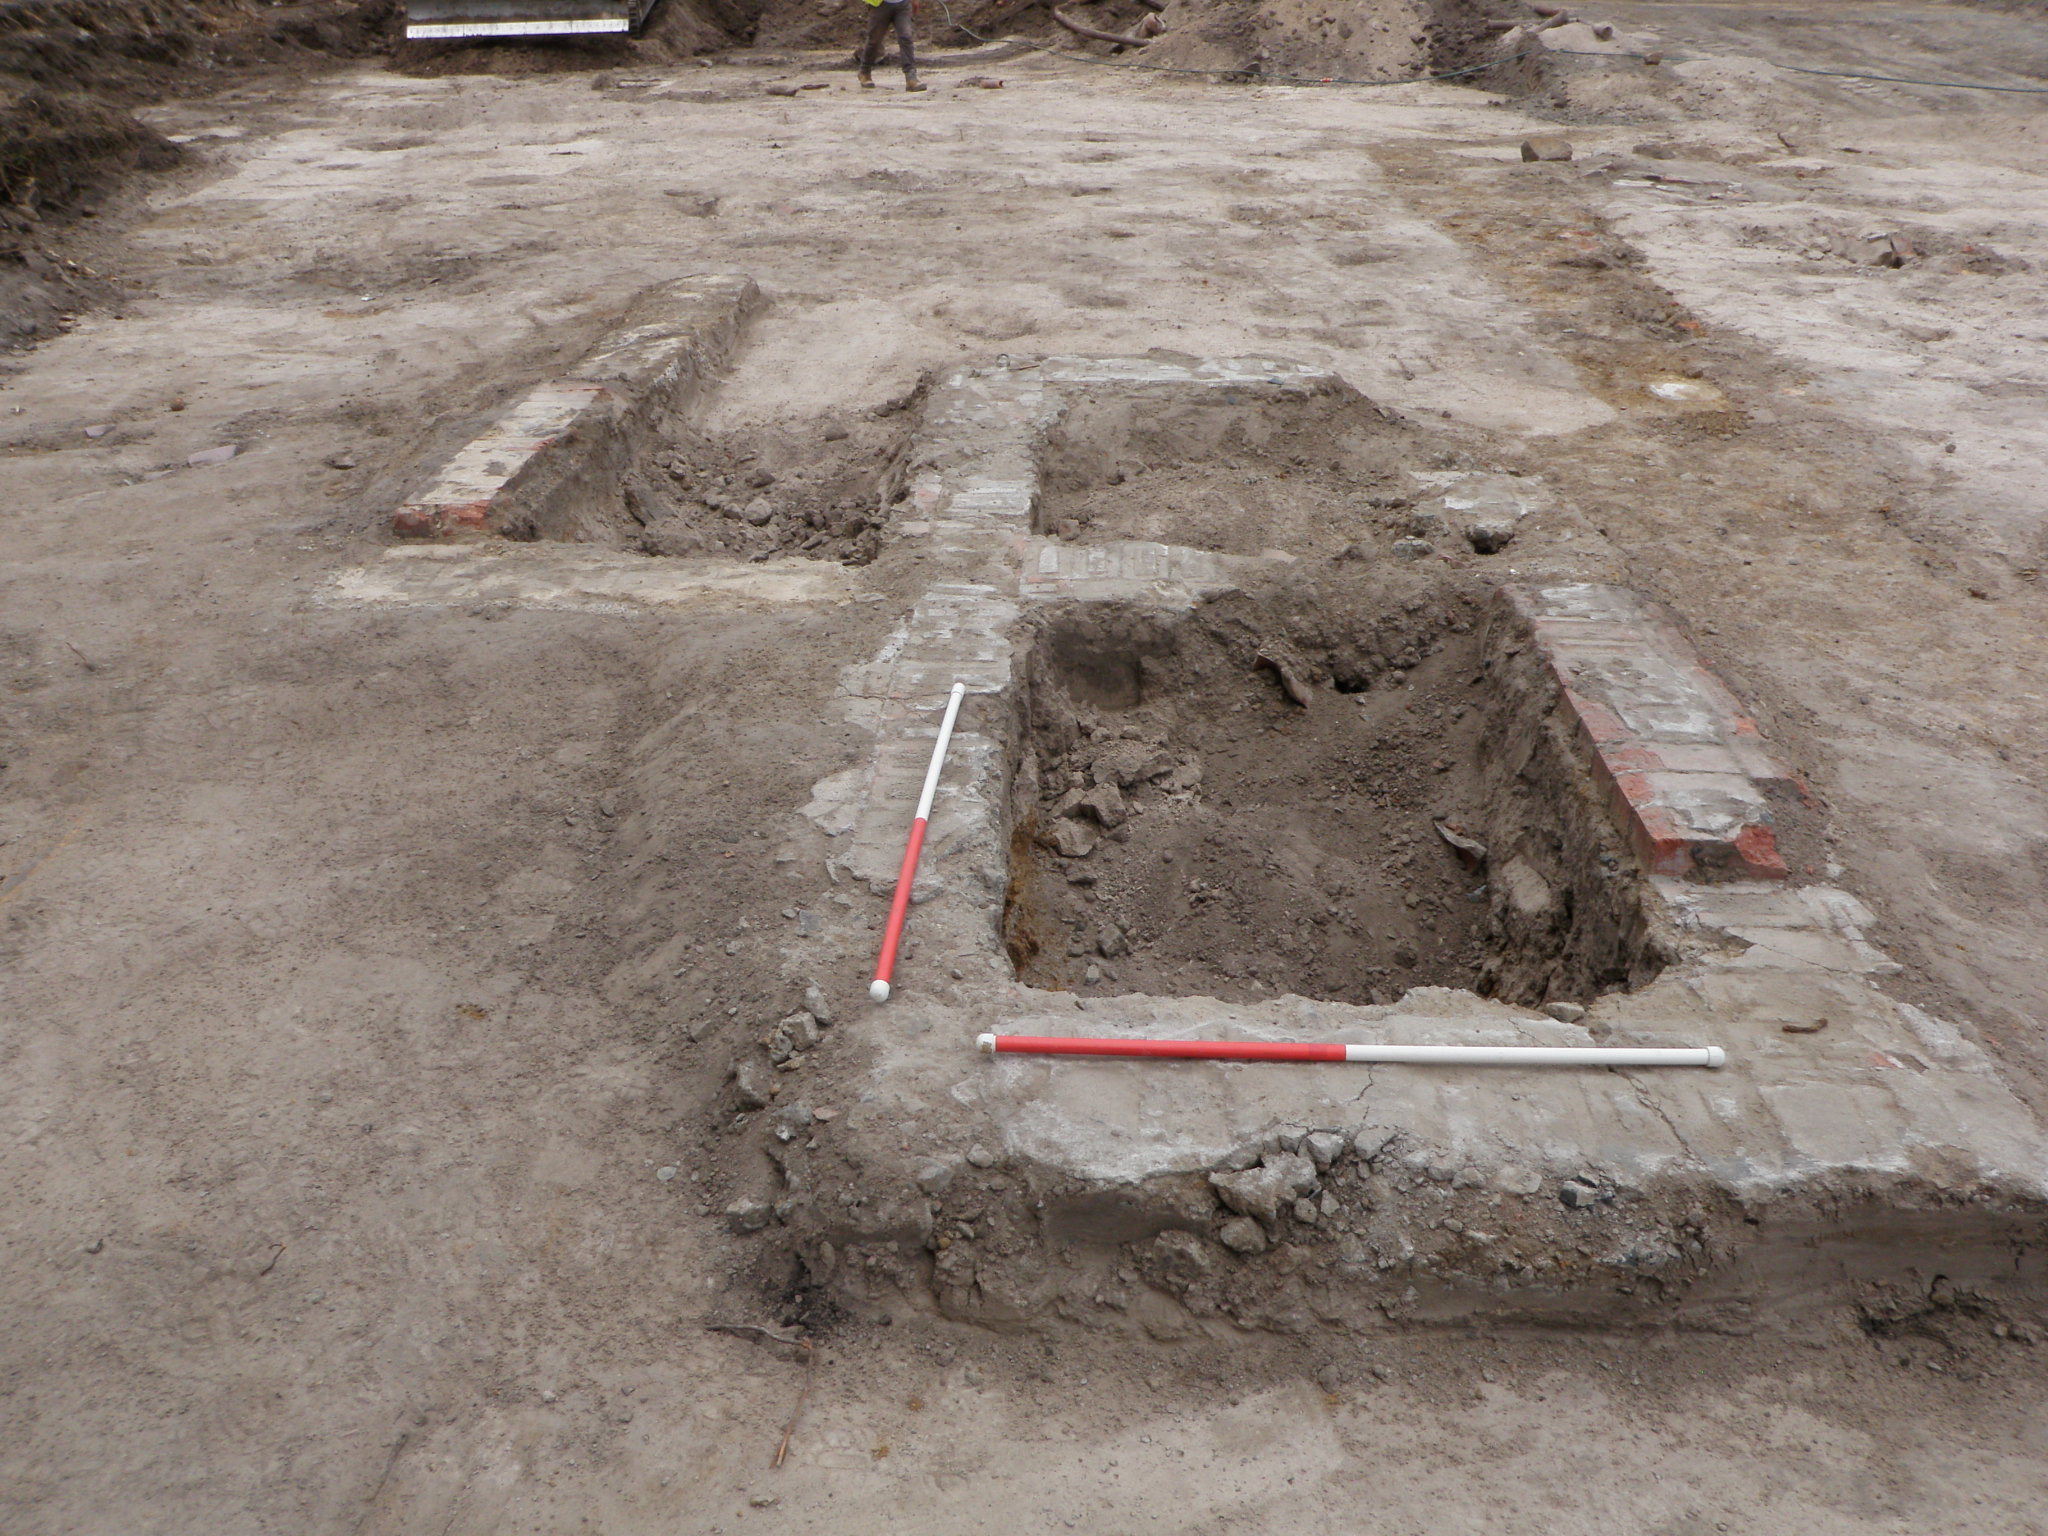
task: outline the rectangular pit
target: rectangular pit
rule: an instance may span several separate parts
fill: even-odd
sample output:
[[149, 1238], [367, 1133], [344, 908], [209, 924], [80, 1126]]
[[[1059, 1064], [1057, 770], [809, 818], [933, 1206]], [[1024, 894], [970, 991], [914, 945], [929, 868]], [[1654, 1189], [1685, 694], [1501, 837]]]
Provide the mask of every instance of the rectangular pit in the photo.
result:
[[622, 485], [613, 536], [625, 546], [652, 555], [762, 561], [784, 555], [865, 565], [876, 556], [887, 518], [903, 490], [910, 413], [848, 409], [795, 418], [741, 431], [714, 431], [678, 416], [667, 419]]
[[1582, 1000], [1652, 980], [1669, 957], [1637, 858], [1600, 808], [1584, 769], [1522, 671], [1521, 627], [1478, 586], [1388, 572], [1260, 597], [1236, 593], [1179, 613], [1109, 604], [1070, 605], [1036, 617], [1022, 668], [1014, 747], [1005, 943], [1020, 980], [1037, 987], [1104, 994], [1203, 995], [1246, 1004], [1286, 994], [1364, 1005], [1391, 1003], [1414, 986], [1458, 987], [1523, 1005]]
[[[1140, 391], [1098, 387], [1070, 393], [1044, 440], [1033, 532], [1081, 544], [1140, 539], [1246, 558], [1281, 550], [1297, 558], [1375, 558], [1404, 536], [1455, 550], [1465, 543], [1495, 551], [1511, 539], [1515, 521], [1542, 493], [1534, 483], [1486, 470], [1462, 444], [1389, 412], [1332, 375], [1285, 387]], [[1504, 494], [1461, 497], [1456, 511], [1441, 496], [1445, 484], [1483, 481]]]
[[724, 369], [763, 299], [745, 278], [702, 276], [657, 285], [640, 294], [615, 326], [565, 373], [511, 400], [433, 470], [392, 515], [392, 532], [406, 541], [493, 538], [519, 543], [590, 545], [653, 555], [758, 562], [789, 554], [861, 566], [874, 558], [889, 511], [904, 496], [907, 438], [921, 388], [882, 409], [832, 411], [739, 432], [708, 429], [697, 418], [706, 386]]

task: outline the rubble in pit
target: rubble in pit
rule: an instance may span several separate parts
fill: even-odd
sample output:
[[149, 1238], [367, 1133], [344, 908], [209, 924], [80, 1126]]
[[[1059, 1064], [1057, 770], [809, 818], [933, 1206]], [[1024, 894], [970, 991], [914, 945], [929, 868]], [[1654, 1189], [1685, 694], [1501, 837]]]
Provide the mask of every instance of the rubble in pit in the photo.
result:
[[673, 420], [642, 464], [627, 479], [624, 502], [630, 543], [648, 554], [757, 560], [790, 554], [863, 566], [875, 557], [887, 518], [901, 490], [907, 415], [900, 409], [839, 413], [742, 431], [712, 432]]
[[1491, 606], [1485, 587], [1423, 573], [1385, 572], [1214, 600], [1183, 616], [1097, 604], [1056, 611], [1037, 622], [1020, 703], [1004, 940], [1020, 979], [1037, 987], [1099, 994], [1201, 995], [1248, 1003], [1286, 994], [1385, 1005], [1415, 986], [1451, 986], [1530, 1005], [1578, 1000], [1651, 981], [1670, 957], [1639, 868], [1587, 783], [1541, 676], [1522, 676], [1510, 619]]

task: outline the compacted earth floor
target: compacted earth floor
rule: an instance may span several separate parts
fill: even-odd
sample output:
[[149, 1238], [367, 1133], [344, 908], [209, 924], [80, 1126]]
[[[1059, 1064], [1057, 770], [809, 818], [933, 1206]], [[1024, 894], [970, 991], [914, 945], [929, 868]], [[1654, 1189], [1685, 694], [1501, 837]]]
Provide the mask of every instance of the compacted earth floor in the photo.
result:
[[[2026, 1532], [2048, 1511], [2041, 1323], [1935, 1290], [1920, 1307], [1869, 1310], [1849, 1291], [1724, 1336], [1419, 1330], [1341, 1337], [998, 1335], [948, 1324], [909, 1297], [882, 1323], [835, 1324], [828, 1300], [764, 1292], [719, 1214], [719, 1099], [732, 1053], [791, 1007], [783, 949], [839, 891], [797, 834], [810, 786], [854, 760], [832, 701], [842, 667], [875, 655], [921, 589], [914, 555], [873, 535], [860, 487], [929, 369], [1004, 353], [1278, 354], [1320, 364], [1489, 470], [1546, 488], [1524, 539], [1601, 538], [1604, 575], [1664, 601], [1805, 777], [1830, 829], [1816, 863], [1876, 909], [1905, 994], [1972, 1033], [2035, 1103], [2048, 1079], [2048, 853], [2039, 348], [2048, 245], [2036, 99], [1795, 75], [1777, 65], [2008, 82], [2048, 41], [2033, 15], [1973, 7], [1615, 5], [1587, 19], [1660, 36], [1664, 65], [1579, 60], [1514, 100], [1455, 85], [1297, 91], [1019, 58], [992, 90], [935, 66], [929, 93], [863, 92], [825, 56], [523, 75], [340, 73], [239, 83], [146, 112], [186, 156], [101, 209], [88, 252], [119, 298], [0, 368], [0, 1291], [0, 1526], [11, 1532], [959, 1531]], [[753, 274], [770, 304], [705, 412], [645, 469], [667, 535], [640, 558], [848, 572], [838, 598], [770, 602], [727, 590], [679, 608], [353, 602], [336, 577], [379, 559], [398, 497], [493, 408], [578, 357], [646, 284], [700, 270]], [[1176, 526], [1170, 466], [1157, 494], [1113, 499], [1085, 475], [1058, 491], [1071, 538], [1169, 538], [1234, 554], [1388, 558], [1382, 522], [1287, 521], [1288, 496], [1253, 488], [1277, 538], [1208, 514]], [[1206, 774], [1258, 784], [1262, 727], [1291, 728], [1278, 673], [1254, 668], [1185, 743]], [[1434, 758], [1391, 781], [1425, 860]], [[1180, 898], [1236, 899], [1187, 840], [1172, 845]], [[1433, 468], [1386, 461], [1360, 489], [1401, 501]], [[1380, 682], [1361, 695], [1359, 732], [1402, 746]], [[1397, 987], [1404, 907], [1366, 925]], [[1524, 163], [1517, 145], [1539, 130], [1572, 137], [1573, 161]], [[1174, 965], [1254, 973], [1207, 935]], [[854, 1032], [863, 977], [818, 977]], [[1463, 899], [1454, 862], [1418, 898]]]

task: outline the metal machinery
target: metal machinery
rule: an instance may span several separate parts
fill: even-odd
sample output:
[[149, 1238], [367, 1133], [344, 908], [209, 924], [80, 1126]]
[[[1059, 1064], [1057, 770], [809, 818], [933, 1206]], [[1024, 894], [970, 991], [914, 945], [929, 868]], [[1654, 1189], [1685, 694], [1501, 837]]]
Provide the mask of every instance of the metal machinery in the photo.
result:
[[636, 33], [657, 0], [407, 0], [406, 38], [410, 40], [488, 39]]

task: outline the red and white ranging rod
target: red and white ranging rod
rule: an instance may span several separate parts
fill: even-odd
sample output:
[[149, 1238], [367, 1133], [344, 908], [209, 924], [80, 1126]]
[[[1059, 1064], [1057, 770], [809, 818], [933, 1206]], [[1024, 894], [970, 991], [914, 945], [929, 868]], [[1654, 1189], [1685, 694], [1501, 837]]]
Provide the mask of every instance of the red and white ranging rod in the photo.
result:
[[875, 978], [870, 987], [870, 997], [878, 1003], [889, 1000], [892, 975], [928, 821], [949, 742], [966, 689], [964, 683], [956, 682], [951, 690], [909, 836], [883, 938]]
[[1284, 1062], [1393, 1063], [1476, 1066], [1607, 1066], [1722, 1067], [1727, 1055], [1721, 1047], [1680, 1048], [1421, 1045], [1366, 1045], [1331, 1042], [1277, 1042], [1014, 1036], [979, 1034], [978, 1045], [985, 1054], [999, 1053]]

